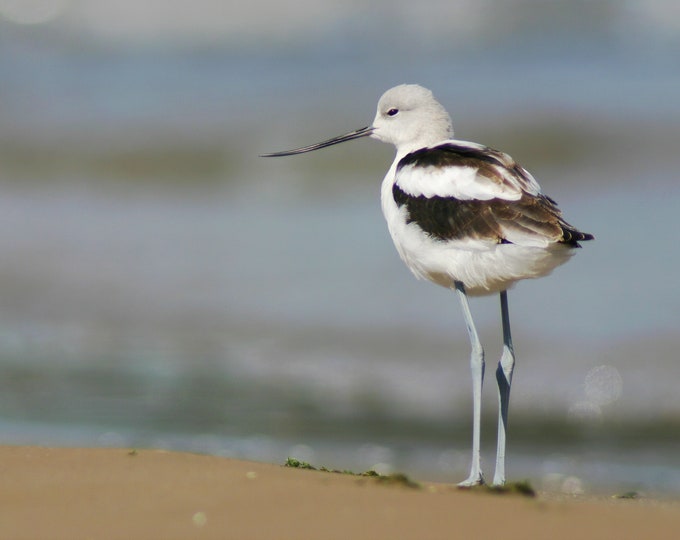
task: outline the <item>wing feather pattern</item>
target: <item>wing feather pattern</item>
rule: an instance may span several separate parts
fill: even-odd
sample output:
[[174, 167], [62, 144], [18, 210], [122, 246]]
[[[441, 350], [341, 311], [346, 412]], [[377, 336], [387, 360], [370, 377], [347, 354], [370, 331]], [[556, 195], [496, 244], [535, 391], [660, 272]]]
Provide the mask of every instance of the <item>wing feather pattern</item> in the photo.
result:
[[[593, 239], [592, 235], [579, 231], [565, 221], [555, 201], [540, 193], [540, 188], [532, 176], [507, 155], [473, 143], [448, 142], [433, 148], [422, 149], [407, 155], [398, 163], [393, 191], [393, 198], [398, 207], [406, 206], [407, 222], [416, 224], [432, 238], [443, 241], [470, 239], [485, 240], [499, 243], [544, 246], [557, 242], [579, 248], [578, 242]], [[427, 175], [439, 174], [439, 187], [441, 188], [441, 174], [457, 169], [466, 171], [466, 180], [469, 187], [469, 169], [476, 169], [481, 182], [498, 186], [497, 196], [489, 198], [470, 198], [476, 189], [469, 189], [468, 193], [461, 192], [460, 187], [453, 185], [442, 194], [432, 194], [422, 189], [413, 180], [417, 174], [421, 175], [420, 185], [424, 185]], [[455, 183], [457, 176], [453, 171], [450, 182]]]

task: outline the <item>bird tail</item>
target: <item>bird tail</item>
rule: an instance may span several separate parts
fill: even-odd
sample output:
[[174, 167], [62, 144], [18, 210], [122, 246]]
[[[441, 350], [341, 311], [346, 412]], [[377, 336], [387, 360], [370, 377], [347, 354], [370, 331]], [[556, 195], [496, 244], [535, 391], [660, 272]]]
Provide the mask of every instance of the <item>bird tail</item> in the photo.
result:
[[581, 247], [579, 242], [584, 241], [594, 240], [594, 235], [592, 234], [583, 232], [579, 230], [565, 222], [564, 221], [561, 225], [563, 235], [560, 243], [566, 244], [575, 247]]

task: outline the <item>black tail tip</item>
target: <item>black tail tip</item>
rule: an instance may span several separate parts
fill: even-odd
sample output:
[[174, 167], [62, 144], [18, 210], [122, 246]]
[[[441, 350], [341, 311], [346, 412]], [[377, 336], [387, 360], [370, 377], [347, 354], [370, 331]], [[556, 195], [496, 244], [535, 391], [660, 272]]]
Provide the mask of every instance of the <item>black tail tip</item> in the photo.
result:
[[561, 243], [567, 244], [576, 247], [581, 247], [579, 242], [584, 241], [594, 240], [595, 239], [594, 235], [576, 230], [567, 230], [569, 229], [563, 231], [563, 237]]

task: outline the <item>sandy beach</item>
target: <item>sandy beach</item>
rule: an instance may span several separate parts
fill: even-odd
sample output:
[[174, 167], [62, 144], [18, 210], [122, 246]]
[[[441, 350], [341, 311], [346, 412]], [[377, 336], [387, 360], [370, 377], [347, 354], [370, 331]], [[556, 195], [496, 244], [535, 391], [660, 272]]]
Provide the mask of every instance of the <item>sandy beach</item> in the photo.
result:
[[315, 471], [201, 455], [153, 450], [0, 447], [2, 478], [0, 485], [0, 539], [171, 539], [175, 538], [264, 539], [304, 539], [449, 538], [550, 538], [554, 540], [581, 538], [676, 538], [680, 526], [680, 506], [676, 501], [561, 498], [543, 494], [533, 497], [461, 491], [450, 485], [426, 483], [414, 488], [363, 477]]

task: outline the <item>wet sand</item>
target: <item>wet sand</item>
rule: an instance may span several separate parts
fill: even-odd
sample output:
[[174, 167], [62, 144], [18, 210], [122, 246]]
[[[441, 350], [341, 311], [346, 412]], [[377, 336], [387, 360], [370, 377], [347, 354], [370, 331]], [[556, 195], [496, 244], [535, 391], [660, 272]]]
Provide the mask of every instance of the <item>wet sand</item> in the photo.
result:
[[422, 484], [417, 488], [381, 482], [375, 479], [192, 454], [151, 450], [0, 447], [0, 539], [183, 539], [192, 538], [239, 539], [344, 539], [413, 538], [432, 539], [471, 538], [550, 538], [554, 540], [582, 538], [676, 538], [680, 529], [680, 502], [645, 499], [623, 500], [588, 498], [575, 499], [539, 494], [536, 498], [464, 491], [442, 484]]

